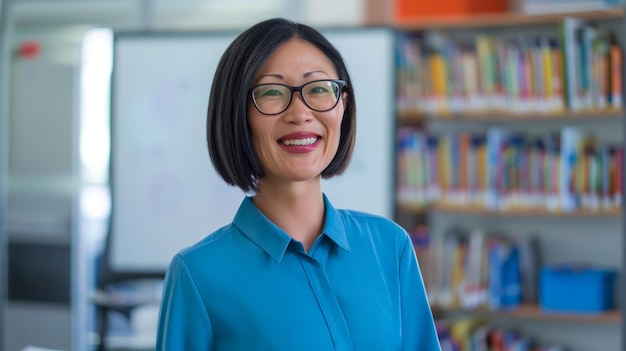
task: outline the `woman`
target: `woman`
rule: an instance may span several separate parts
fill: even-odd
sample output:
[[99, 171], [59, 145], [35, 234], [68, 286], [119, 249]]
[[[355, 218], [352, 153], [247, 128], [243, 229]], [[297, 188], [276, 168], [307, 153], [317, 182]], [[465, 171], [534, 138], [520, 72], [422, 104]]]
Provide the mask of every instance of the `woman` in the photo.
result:
[[240, 34], [227, 49], [218, 65], [211, 92], [207, 121], [207, 137], [210, 156], [217, 171], [226, 182], [252, 194], [244, 199], [232, 222], [174, 257], [167, 272], [159, 322], [157, 350], [270, 350], [274, 351], [315, 350], [440, 350], [438, 340], [415, 255], [408, 235], [400, 226], [384, 218], [354, 211], [335, 209], [322, 191], [321, 179], [339, 175], [347, 168], [353, 149], [356, 130], [354, 95], [347, 69], [339, 53], [319, 32], [307, 26], [282, 19], [272, 19], [260, 23]]

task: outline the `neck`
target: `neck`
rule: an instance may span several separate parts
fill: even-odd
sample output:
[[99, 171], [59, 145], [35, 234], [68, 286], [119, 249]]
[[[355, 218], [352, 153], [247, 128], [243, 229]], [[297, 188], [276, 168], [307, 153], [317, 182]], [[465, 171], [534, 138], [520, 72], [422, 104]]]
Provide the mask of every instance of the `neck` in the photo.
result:
[[275, 224], [296, 240], [302, 243], [306, 250], [308, 251], [322, 231], [325, 217], [325, 209], [321, 187], [321, 183], [318, 181], [314, 183], [301, 184], [297, 183], [286, 185], [284, 184], [276, 185], [260, 182], [259, 189], [253, 200], [258, 209]]

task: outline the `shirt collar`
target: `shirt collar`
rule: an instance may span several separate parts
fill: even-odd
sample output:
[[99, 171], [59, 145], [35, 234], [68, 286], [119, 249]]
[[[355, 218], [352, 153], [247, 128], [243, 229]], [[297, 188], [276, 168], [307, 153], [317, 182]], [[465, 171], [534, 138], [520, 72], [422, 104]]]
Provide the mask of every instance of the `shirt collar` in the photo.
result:
[[[280, 228], [273, 223], [254, 205], [252, 196], [246, 196], [239, 208], [232, 223], [241, 230], [243, 234], [260, 247], [277, 262], [280, 262], [288, 246], [293, 239]], [[331, 204], [324, 193], [326, 216], [322, 235], [326, 236], [337, 245], [346, 251], [350, 251], [347, 235], [339, 213]]]
[[325, 235], [330, 239], [337, 245], [344, 250], [349, 252], [350, 248], [345, 227], [340, 214], [332, 205], [325, 194], [323, 194], [325, 205], [325, 217], [326, 215], [323, 231], [323, 235]]

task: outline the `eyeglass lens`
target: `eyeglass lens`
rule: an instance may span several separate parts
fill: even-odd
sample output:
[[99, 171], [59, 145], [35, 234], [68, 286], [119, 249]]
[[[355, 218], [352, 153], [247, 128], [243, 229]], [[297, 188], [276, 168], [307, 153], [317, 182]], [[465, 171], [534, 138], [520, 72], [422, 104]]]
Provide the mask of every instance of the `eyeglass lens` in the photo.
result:
[[[254, 102], [259, 111], [265, 114], [277, 114], [282, 112], [287, 108], [291, 101], [293, 93], [290, 87], [282, 84], [263, 84], [253, 89], [253, 96]], [[312, 109], [321, 112], [332, 109], [338, 101], [340, 89], [338, 83], [330, 80], [322, 80], [308, 83], [302, 86], [301, 93], [302, 98], [307, 106]]]

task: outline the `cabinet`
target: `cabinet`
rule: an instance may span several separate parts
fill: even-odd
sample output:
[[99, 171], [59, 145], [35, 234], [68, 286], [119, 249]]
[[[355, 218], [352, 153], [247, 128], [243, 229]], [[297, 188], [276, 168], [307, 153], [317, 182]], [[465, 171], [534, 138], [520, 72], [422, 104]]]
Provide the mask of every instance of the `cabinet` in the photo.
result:
[[[623, 102], [623, 14], [621, 10], [526, 16], [519, 14], [477, 15], [467, 18], [423, 20], [398, 26], [396, 220], [412, 234], [435, 316], [447, 333], [459, 320], [484, 333], [498, 329], [501, 338], [512, 330], [540, 345], [562, 345], [572, 351], [621, 349], [621, 303], [617, 287], [621, 284], [624, 227], [622, 202], [624, 122]], [[552, 286], [540, 279], [542, 268], [596, 268], [617, 273], [617, 279], [608, 288], [611, 308], [600, 311], [552, 311], [545, 305], [541, 294]], [[515, 274], [507, 273], [507, 260], [516, 262]], [[500, 257], [500, 263], [494, 267], [493, 258]], [[578, 291], [565, 291], [564, 295], [576, 295]], [[507, 278], [517, 283], [503, 284]], [[495, 286], [493, 276], [501, 277]]]

